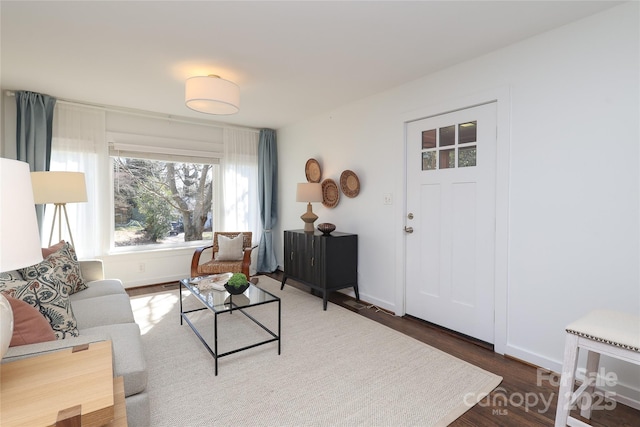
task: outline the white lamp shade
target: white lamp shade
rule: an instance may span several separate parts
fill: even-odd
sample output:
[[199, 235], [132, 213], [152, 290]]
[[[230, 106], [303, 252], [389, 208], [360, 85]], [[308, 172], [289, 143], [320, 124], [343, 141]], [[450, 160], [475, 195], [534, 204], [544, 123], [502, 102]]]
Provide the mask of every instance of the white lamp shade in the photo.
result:
[[321, 183], [297, 183], [296, 202], [323, 202], [322, 188]]
[[185, 102], [187, 107], [193, 110], [207, 114], [226, 115], [237, 113], [239, 111], [240, 91], [238, 86], [234, 83], [213, 75], [211, 76], [204, 76], [192, 77], [186, 80], [185, 89]]
[[87, 196], [85, 178], [84, 173], [80, 172], [46, 171], [48, 172], [32, 172], [31, 177], [33, 188], [33, 195], [35, 204], [87, 202]]
[[31, 179], [28, 163], [8, 159], [0, 158], [0, 272], [5, 272], [33, 265], [42, 261], [41, 245], [35, 209]]

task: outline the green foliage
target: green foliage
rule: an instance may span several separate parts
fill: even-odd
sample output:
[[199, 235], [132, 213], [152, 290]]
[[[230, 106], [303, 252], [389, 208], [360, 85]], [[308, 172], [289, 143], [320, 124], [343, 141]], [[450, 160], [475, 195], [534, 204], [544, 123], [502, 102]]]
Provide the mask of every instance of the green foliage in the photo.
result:
[[170, 222], [172, 217], [171, 207], [160, 197], [149, 191], [140, 191], [137, 196], [137, 200], [140, 212], [145, 216], [145, 226], [144, 230], [147, 236], [152, 242], [156, 242], [166, 236], [171, 228]]
[[228, 281], [228, 285], [231, 286], [238, 288], [246, 284], [248, 280], [247, 279], [246, 275], [242, 273], [234, 273], [230, 279]]

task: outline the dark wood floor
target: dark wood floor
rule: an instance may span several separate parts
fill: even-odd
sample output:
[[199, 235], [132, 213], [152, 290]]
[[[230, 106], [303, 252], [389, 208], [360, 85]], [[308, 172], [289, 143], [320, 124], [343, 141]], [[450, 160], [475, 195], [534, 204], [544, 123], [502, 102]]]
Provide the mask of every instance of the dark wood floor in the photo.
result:
[[[450, 425], [455, 426], [553, 426], [555, 417], [559, 377], [553, 373], [538, 371], [536, 367], [511, 358], [494, 353], [490, 346], [459, 335], [410, 316], [398, 317], [363, 302], [354, 305], [355, 299], [335, 291], [328, 300], [342, 306], [470, 363], [503, 377], [503, 381], [490, 395]], [[640, 427], [640, 412], [618, 403], [613, 410], [604, 410], [594, 411], [590, 422], [592, 426]], [[166, 290], [166, 284], [129, 290], [130, 295]], [[289, 279], [286, 283], [307, 291], [309, 289]], [[281, 280], [282, 272], [278, 272], [269, 275], [276, 280]], [[577, 411], [573, 411], [572, 415], [580, 419]], [[319, 298], [318, 305], [322, 310], [322, 303]], [[545, 378], [539, 381], [539, 377]]]

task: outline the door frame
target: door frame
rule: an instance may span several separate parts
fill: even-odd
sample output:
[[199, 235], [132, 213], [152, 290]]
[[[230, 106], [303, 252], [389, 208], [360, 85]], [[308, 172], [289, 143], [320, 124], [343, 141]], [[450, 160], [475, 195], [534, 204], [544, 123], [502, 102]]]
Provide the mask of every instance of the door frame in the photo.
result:
[[405, 266], [406, 250], [406, 235], [403, 229], [406, 224], [407, 183], [406, 178], [406, 146], [407, 142], [406, 127], [409, 122], [432, 117], [493, 102], [496, 102], [496, 168], [495, 209], [496, 221], [495, 236], [494, 277], [494, 352], [501, 354], [505, 353], [507, 342], [508, 297], [509, 213], [509, 202], [511, 110], [510, 87], [500, 87], [461, 98], [445, 101], [405, 113], [400, 117], [403, 139], [402, 160], [398, 159], [402, 165], [401, 204], [395, 211], [403, 213], [397, 216], [396, 229], [398, 230], [396, 242], [396, 251], [399, 255], [396, 260], [395, 297], [396, 315], [403, 316], [406, 312], [406, 270]]

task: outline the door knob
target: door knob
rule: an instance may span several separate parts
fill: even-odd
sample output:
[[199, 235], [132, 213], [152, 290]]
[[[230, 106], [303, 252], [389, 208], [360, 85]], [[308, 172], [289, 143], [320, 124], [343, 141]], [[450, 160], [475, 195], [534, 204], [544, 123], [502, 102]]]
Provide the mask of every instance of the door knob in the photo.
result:
[[405, 232], [409, 234], [413, 233], [413, 231], [414, 231], [412, 227], [405, 226], [404, 229]]

